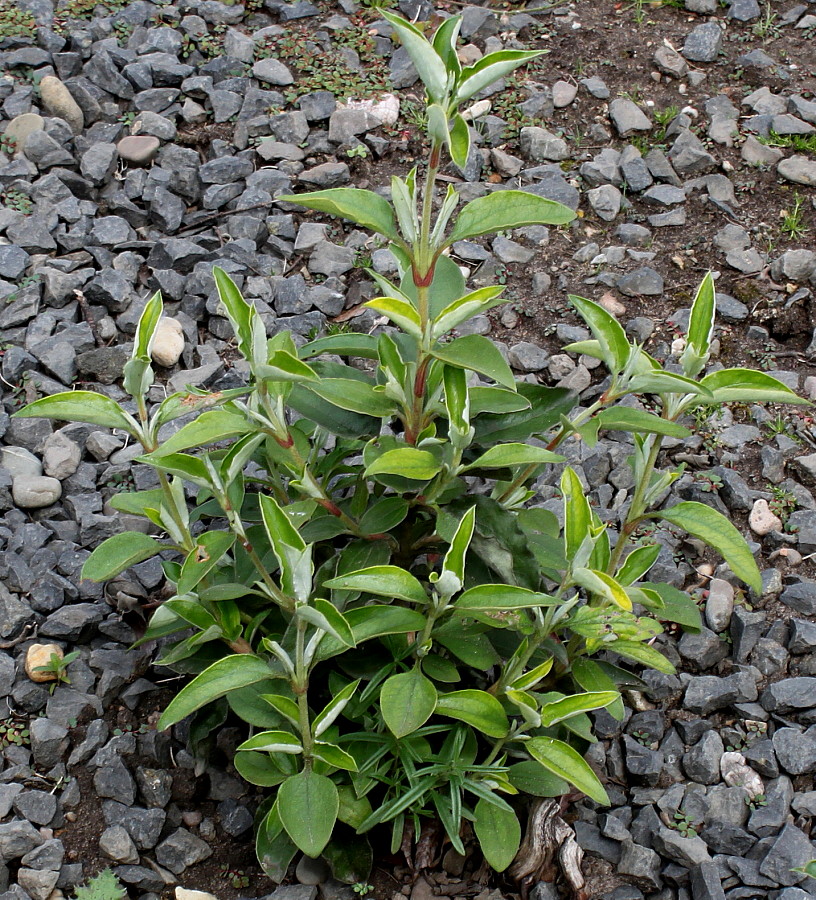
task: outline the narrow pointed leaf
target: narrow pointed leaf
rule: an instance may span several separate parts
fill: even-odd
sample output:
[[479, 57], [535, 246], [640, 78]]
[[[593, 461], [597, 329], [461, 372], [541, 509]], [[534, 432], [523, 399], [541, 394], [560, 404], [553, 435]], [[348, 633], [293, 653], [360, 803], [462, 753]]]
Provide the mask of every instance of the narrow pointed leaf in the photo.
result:
[[94, 550], [84, 563], [81, 574], [82, 578], [98, 582], [107, 581], [133, 565], [150, 558], [167, 548], [148, 535], [138, 532], [123, 532], [107, 539]]
[[679, 438], [687, 438], [691, 433], [689, 429], [677, 423], [645, 411], [628, 407], [617, 406], [602, 410], [596, 416], [601, 428], [636, 433], [648, 433], [659, 434]]
[[415, 576], [398, 566], [384, 565], [355, 571], [324, 582], [324, 586], [332, 589], [358, 591], [426, 605], [428, 599], [427, 593]]
[[451, 159], [458, 168], [463, 171], [466, 169], [471, 147], [471, 140], [469, 126], [461, 114], [456, 113], [453, 118], [451, 126], [449, 130], [448, 143]]
[[704, 376], [700, 384], [711, 393], [714, 402], [720, 404], [732, 402], [768, 402], [807, 405], [807, 400], [798, 396], [779, 380], [764, 372], [741, 368], [730, 368], [720, 370]]
[[484, 56], [474, 64], [462, 70], [455, 98], [456, 104], [461, 103], [471, 98], [484, 88], [509, 74], [517, 68], [530, 62], [544, 51], [501, 50]]
[[500, 611], [554, 605], [557, 601], [550, 596], [520, 587], [503, 584], [485, 584], [468, 589], [457, 598], [455, 605], [457, 613], [464, 615], [474, 611], [483, 612]]
[[603, 691], [572, 695], [559, 700], [542, 705], [539, 710], [543, 727], [550, 727], [576, 715], [607, 707], [620, 699], [620, 694], [616, 691]]
[[351, 221], [393, 240], [399, 239], [392, 207], [384, 198], [372, 191], [354, 188], [338, 188], [295, 195], [284, 195], [276, 198], [278, 202], [293, 203]]
[[704, 367], [708, 359], [710, 343], [713, 332], [716, 307], [715, 290], [712, 274], [710, 270], [705, 276], [698, 290], [693, 302], [690, 316], [686, 347], [681, 357], [681, 362], [685, 374], [691, 377], [696, 376]]
[[521, 443], [510, 443], [508, 444], [501, 444], [491, 448], [473, 462], [463, 468], [462, 471], [484, 468], [503, 468], [513, 466], [525, 466], [561, 462], [565, 458], [545, 448]]
[[630, 345], [623, 328], [614, 316], [597, 303], [571, 294], [569, 299], [589, 327], [599, 344], [602, 354], [602, 358], [607, 368], [613, 375], [622, 371], [628, 361], [630, 350]]
[[135, 437], [137, 433], [137, 423], [117, 402], [104, 395], [89, 391], [67, 391], [36, 400], [13, 414], [17, 418], [45, 418], [59, 421], [82, 422], [125, 431]]
[[367, 302], [363, 305], [380, 313], [396, 324], [407, 333], [417, 337], [421, 337], [421, 324], [419, 315], [415, 308], [405, 301], [394, 297], [379, 297]]
[[163, 713], [157, 727], [160, 731], [169, 727], [208, 703], [234, 690], [268, 679], [272, 673], [264, 661], [250, 654], [236, 654], [222, 658], [205, 670], [179, 692], [171, 701]]
[[631, 611], [632, 603], [622, 586], [616, 582], [613, 577], [601, 571], [584, 568], [576, 568], [573, 573], [573, 577], [576, 583], [587, 590], [600, 596], [624, 610]]
[[432, 101], [440, 101], [445, 97], [447, 89], [448, 74], [443, 60], [420, 30], [404, 19], [384, 9], [380, 9], [380, 13], [393, 27], [416, 69]]
[[499, 296], [504, 290], [504, 286], [488, 286], [469, 293], [450, 304], [435, 318], [433, 326], [432, 337], [436, 340], [460, 324], [476, 315], [486, 311], [505, 301]]
[[561, 478], [560, 486], [564, 504], [564, 515], [565, 519], [564, 532], [566, 557], [570, 560], [574, 560], [584, 541], [590, 536], [591, 515], [588, 503], [581, 482], [574, 470], [570, 467], [566, 467]]
[[302, 747], [299, 739], [289, 732], [274, 730], [260, 732], [242, 743], [236, 750], [241, 751], [261, 751], [278, 753], [297, 754], [302, 753]]
[[608, 649], [640, 664], [647, 666], [665, 674], [676, 674], [676, 668], [660, 651], [650, 645], [633, 641], [617, 640], [606, 645]]
[[538, 762], [552, 773], [572, 784], [596, 802], [603, 805], [609, 805], [609, 798], [603, 786], [587, 762], [569, 745], [552, 737], [534, 737], [525, 743], [525, 749]]
[[455, 222], [454, 228], [445, 241], [446, 246], [458, 241], [498, 231], [504, 231], [528, 225], [537, 224], [559, 225], [568, 223], [575, 218], [575, 212], [560, 203], [523, 191], [509, 190], [500, 190], [474, 200], [467, 204], [461, 211]]
[[761, 576], [755, 560], [744, 538], [731, 522], [713, 508], [699, 502], [685, 501], [658, 513], [659, 517], [683, 529], [693, 536], [700, 539], [721, 554], [733, 572], [758, 594], [762, 592]]

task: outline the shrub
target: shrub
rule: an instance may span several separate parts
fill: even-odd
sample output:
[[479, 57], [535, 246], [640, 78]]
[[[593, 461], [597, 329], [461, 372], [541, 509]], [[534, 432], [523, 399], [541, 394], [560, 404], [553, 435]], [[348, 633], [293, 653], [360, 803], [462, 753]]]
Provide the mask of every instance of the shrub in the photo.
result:
[[[346, 188], [278, 198], [352, 221], [386, 238], [401, 267], [399, 285], [371, 272], [383, 295], [366, 304], [393, 324], [376, 334], [337, 333], [297, 346], [288, 332], [268, 336], [259, 315], [224, 271], [215, 268], [215, 283], [250, 375], [248, 386], [219, 393], [175, 393], [149, 411], [151, 343], [163, 309], [158, 293], [145, 306], [123, 379], [131, 410], [102, 395], [79, 390], [38, 400], [16, 415], [83, 421], [126, 431], [145, 448], [141, 461], [157, 471], [158, 489], [117, 494], [111, 502], [122, 512], [145, 516], [160, 537], [134, 532], [108, 538], [87, 559], [83, 576], [103, 581], [158, 553], [176, 594], [157, 609], [144, 640], [164, 640], [160, 664], [197, 675], [166, 708], [159, 725], [166, 728], [192, 714], [196, 732], [209, 731], [234, 712], [250, 729], [233, 762], [245, 780], [272, 790], [257, 814], [257, 855], [269, 876], [280, 881], [296, 851], [329, 858], [338, 877], [363, 882], [371, 855], [364, 834], [389, 822], [394, 849], [429, 816], [439, 818], [453, 846], [461, 851], [467, 822], [493, 868], [506, 869], [520, 847], [519, 795], [561, 796], [571, 784], [602, 805], [607, 792], [580, 753], [593, 738], [588, 712], [602, 708], [622, 718], [619, 686], [638, 682], [620, 661], [674, 671], [653, 643], [667, 621], [699, 629], [699, 613], [687, 594], [647, 579], [661, 546], [633, 541], [640, 526], [661, 520], [713, 545], [743, 582], [760, 591], [760, 575], [749, 548], [733, 525], [708, 506], [691, 501], [663, 507], [679, 471], [656, 468], [662, 440], [690, 434], [681, 420], [698, 406], [740, 401], [802, 402], [767, 373], [725, 368], [705, 374], [715, 310], [714, 280], [706, 275], [695, 297], [681, 363], [669, 371], [628, 339], [618, 321], [590, 299], [570, 298], [594, 337], [565, 348], [601, 359], [610, 373], [596, 402], [582, 409], [570, 391], [516, 381], [498, 348], [483, 335], [455, 336], [455, 328], [501, 302], [499, 285], [467, 292], [461, 272], [444, 252], [453, 242], [534, 223], [564, 224], [573, 211], [527, 192], [497, 189], [462, 206], [451, 187], [434, 214], [434, 182], [445, 148], [461, 168], [470, 153], [470, 133], [458, 110], [484, 87], [536, 55], [502, 50], [463, 70], [454, 53], [460, 18], [446, 19], [430, 42], [414, 27], [385, 11], [427, 86], [430, 151], [422, 189], [416, 171], [391, 181], [391, 204], [374, 192]], [[635, 487], [619, 523], [600, 521], [576, 472], [566, 465], [560, 473], [561, 512], [542, 506], [530, 486], [540, 474], [565, 461], [556, 451], [567, 438], [594, 444], [601, 429], [630, 432]], [[183, 416], [190, 421], [166, 438], [167, 424]], [[636, 400], [646, 394], [657, 414]], [[189, 505], [185, 485], [198, 492]]]

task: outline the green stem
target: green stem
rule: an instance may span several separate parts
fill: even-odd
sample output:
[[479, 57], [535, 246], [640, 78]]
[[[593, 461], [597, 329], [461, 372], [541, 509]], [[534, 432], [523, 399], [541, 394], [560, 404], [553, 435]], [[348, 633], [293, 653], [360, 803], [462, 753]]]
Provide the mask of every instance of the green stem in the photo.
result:
[[299, 723], [304, 759], [304, 768], [307, 770], [311, 769], [312, 762], [313, 744], [308, 704], [308, 673], [304, 656], [306, 622], [302, 619], [298, 618], [296, 622], [295, 671], [295, 682], [292, 686], [297, 697], [299, 714]]
[[649, 452], [643, 474], [635, 489], [625, 521], [622, 527], [610, 559], [607, 569], [608, 573], [614, 575], [624, 550], [630, 539], [632, 532], [644, 513], [643, 502], [651, 482], [651, 477], [654, 470], [662, 442], [662, 435], [653, 435], [653, 443]]

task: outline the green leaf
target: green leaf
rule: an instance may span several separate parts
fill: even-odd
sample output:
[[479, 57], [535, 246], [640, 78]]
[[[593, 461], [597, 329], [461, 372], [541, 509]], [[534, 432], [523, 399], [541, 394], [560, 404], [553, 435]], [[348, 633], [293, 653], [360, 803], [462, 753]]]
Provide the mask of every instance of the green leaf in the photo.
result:
[[684, 629], [693, 633], [700, 633], [702, 623], [700, 611], [692, 596], [665, 583], [650, 584], [646, 583], [641, 586], [655, 591], [663, 601], [663, 608], [653, 612], [654, 616], [662, 621], [670, 621], [681, 625]]
[[[329, 841], [322, 854], [329, 866], [334, 879], [348, 885], [365, 884], [371, 872], [373, 864], [373, 851], [366, 837], [345, 833]], [[339, 786], [341, 798], [338, 819], [355, 829], [372, 810], [367, 798], [354, 799], [346, 803], [342, 791], [349, 786]], [[355, 796], [350, 792], [352, 798]]]
[[685, 349], [680, 360], [685, 376], [694, 377], [705, 367], [708, 360], [710, 343], [713, 332], [716, 307], [715, 289], [712, 274], [710, 270], [705, 276], [698, 290], [692, 305]]
[[442, 626], [437, 627], [432, 634], [433, 640], [447, 649], [450, 653], [470, 667], [484, 671], [499, 663], [500, 659], [488, 636], [484, 633], [484, 626], [476, 624], [465, 625], [460, 621], [451, 619]]
[[427, 91], [429, 98], [434, 102], [440, 102], [447, 97], [448, 73], [445, 64], [428, 40], [418, 28], [404, 19], [384, 9], [380, 9], [379, 13], [391, 24], [414, 65]]
[[319, 598], [314, 600], [312, 606], [301, 605], [296, 608], [296, 616], [308, 622], [317, 628], [330, 635], [350, 649], [355, 646], [355, 640], [350, 625], [344, 616], [328, 601]]
[[475, 524], [476, 509], [475, 505], [465, 512], [459, 523], [443, 561], [442, 573], [436, 583], [437, 590], [444, 596], [449, 596], [461, 590], [465, 579], [465, 557], [473, 535]]
[[[572, 661], [571, 670], [571, 675], [580, 687], [589, 692], [617, 692], [617, 685], [607, 672], [595, 661], [582, 657], [578, 657]], [[609, 713], [619, 721], [624, 718], [625, 712], [622, 700], [619, 698], [608, 706]]]
[[468, 388], [471, 415], [475, 417], [484, 413], [497, 413], [502, 414], [518, 412], [529, 409], [531, 404], [521, 393], [494, 386], [479, 386]]
[[602, 571], [579, 567], [573, 570], [573, 577], [576, 583], [590, 592], [602, 597], [625, 611], [631, 611], [632, 607], [631, 601], [623, 588], [613, 577]]
[[151, 366], [151, 353], [153, 341], [163, 308], [161, 293], [157, 292], [147, 302], [138, 320], [133, 350], [131, 357], [123, 368], [123, 388], [133, 397], [143, 397], [149, 388], [153, 380], [153, 372]]
[[543, 727], [550, 727], [579, 714], [609, 706], [620, 700], [620, 693], [616, 690], [571, 695], [553, 702], [544, 704], [540, 707], [541, 723]]
[[530, 437], [544, 434], [576, 405], [577, 395], [572, 391], [562, 388], [551, 388], [522, 382], [517, 384], [518, 395], [527, 401], [528, 407], [518, 412], [511, 412], [494, 415], [480, 415], [473, 423], [476, 430], [476, 441], [480, 444], [488, 446], [505, 441], [527, 441]]
[[466, 121], [459, 113], [455, 113], [452, 120], [452, 124], [449, 130], [448, 141], [448, 145], [451, 158], [453, 162], [460, 170], [465, 171], [470, 153], [471, 141], [469, 127]]
[[638, 581], [651, 569], [660, 553], [661, 547], [658, 543], [636, 548], [629, 554], [615, 576], [621, 585], [628, 586]]
[[325, 378], [314, 384], [308, 385], [309, 389], [319, 396], [342, 409], [367, 416], [378, 417], [392, 416], [396, 409], [394, 402], [388, 398], [371, 384], [354, 379], [334, 378]]
[[650, 645], [633, 641], [617, 640], [604, 645], [611, 651], [632, 660], [666, 674], [676, 674], [676, 668], [660, 651]]
[[419, 315], [415, 308], [406, 301], [393, 297], [379, 297], [362, 304], [366, 307], [381, 313], [407, 333], [419, 338], [421, 337], [421, 323]]
[[487, 612], [491, 611], [496, 612], [524, 608], [531, 608], [554, 605], [557, 601], [550, 596], [520, 587], [503, 584], [485, 584], [468, 589], [456, 600], [455, 607], [457, 613], [464, 616], [473, 611]]
[[484, 312], [505, 301], [499, 296], [504, 290], [504, 286], [488, 286], [466, 294], [444, 308], [434, 320], [432, 338], [436, 340], [463, 322], [477, 314]]
[[569, 299], [591, 330], [600, 347], [603, 361], [612, 375], [620, 373], [625, 367], [629, 357], [630, 345], [623, 328], [617, 320], [605, 308], [594, 302], [574, 295], [569, 295]]
[[358, 767], [354, 757], [337, 745], [327, 742], [316, 741], [313, 748], [313, 753], [315, 757], [330, 766], [347, 771], [356, 772]]
[[188, 454], [179, 453], [169, 454], [165, 456], [155, 456], [151, 453], [137, 458], [138, 460], [170, 474], [179, 476], [201, 487], [210, 488], [212, 484], [210, 473], [202, 459]]
[[616, 430], [637, 433], [648, 433], [659, 434], [677, 438], [687, 438], [691, 433], [689, 429], [679, 424], [642, 410], [620, 406], [616, 406], [599, 411], [596, 417], [602, 428], [609, 430]]
[[351, 682], [341, 689], [315, 718], [312, 723], [313, 736], [318, 737], [330, 727], [350, 701], [360, 683], [360, 679]]
[[591, 524], [592, 520], [589, 505], [580, 480], [574, 470], [570, 467], [565, 467], [561, 477], [560, 486], [564, 507], [564, 526], [565, 550], [568, 560], [573, 561], [584, 542], [591, 535]]
[[288, 399], [288, 405], [304, 417], [334, 434], [347, 439], [358, 439], [373, 436], [379, 433], [382, 424], [380, 418], [354, 413], [341, 408], [334, 403], [326, 400], [314, 393], [311, 385], [294, 384]]
[[181, 690], [171, 701], [163, 713], [157, 727], [161, 731], [171, 726], [203, 706], [235, 690], [269, 678], [271, 670], [264, 661], [251, 654], [236, 654], [222, 658], [206, 669]]
[[302, 771], [283, 782], [278, 791], [277, 802], [280, 819], [286, 832], [301, 851], [312, 857], [318, 857], [331, 837], [338, 814], [339, 800], [337, 789], [329, 778], [311, 771]]
[[466, 471], [471, 469], [490, 468], [503, 468], [513, 466], [526, 466], [560, 462], [564, 461], [564, 457], [554, 453], [542, 447], [519, 443], [497, 444], [460, 471]]
[[430, 480], [441, 470], [441, 466], [432, 452], [411, 447], [403, 447], [397, 449], [389, 450], [379, 456], [367, 467], [365, 472], [366, 476], [381, 475], [399, 475], [409, 479], [425, 481]]
[[277, 730], [271, 730], [257, 733], [237, 747], [237, 751], [259, 751], [297, 755], [302, 753], [301, 741], [289, 732]]
[[299, 356], [303, 359], [325, 354], [335, 354], [342, 356], [360, 357], [373, 359], [377, 359], [377, 336], [365, 333], [356, 333], [352, 332], [326, 336], [309, 342], [299, 349]]
[[17, 418], [46, 418], [61, 421], [82, 422], [125, 431], [135, 438], [138, 433], [138, 426], [134, 419], [115, 401], [104, 395], [89, 391], [78, 390], [59, 393], [34, 401], [12, 415]]
[[279, 884], [285, 880], [288, 868], [296, 852], [297, 848], [283, 828], [278, 813], [278, 805], [276, 801], [258, 827], [256, 838], [256, 852], [257, 858], [266, 875], [274, 882]]
[[284, 382], [291, 383], [316, 381], [318, 377], [313, 369], [292, 353], [287, 350], [272, 350], [273, 337], [268, 343], [270, 350], [267, 361], [253, 364], [253, 372], [258, 380]]
[[94, 550], [82, 566], [81, 578], [98, 582], [107, 581], [132, 566], [154, 556], [167, 548], [148, 535], [138, 532], [123, 532], [107, 539]]
[[407, 737], [423, 725], [433, 713], [437, 702], [437, 693], [431, 681], [424, 676], [417, 667], [411, 671], [391, 676], [383, 684], [380, 696], [380, 706], [383, 718], [390, 731], [398, 738]]
[[474, 64], [463, 69], [460, 76], [454, 101], [457, 105], [474, 96], [486, 87], [509, 74], [520, 66], [525, 65], [540, 55], [543, 51], [502, 50], [485, 55]]
[[111, 497], [109, 502], [112, 507], [120, 512], [133, 515], [145, 516], [145, 508], [159, 509], [164, 498], [164, 491], [160, 488], [141, 491], [126, 491], [115, 494]]
[[468, 335], [458, 338], [447, 344], [436, 344], [432, 351], [433, 356], [448, 364], [477, 372], [488, 377], [507, 388], [515, 389], [515, 381], [511, 369], [494, 343], [483, 335]]
[[653, 514], [683, 529], [693, 536], [700, 539], [718, 552], [725, 560], [733, 572], [758, 594], [762, 592], [761, 576], [753, 556], [744, 538], [728, 519], [712, 508], [699, 502], [687, 501]]
[[232, 546], [237, 538], [232, 532], [207, 532], [196, 536], [196, 547], [187, 557], [182, 567], [177, 589], [180, 594], [189, 593], [219, 562]]
[[334, 589], [358, 591], [387, 597], [391, 599], [399, 599], [424, 605], [428, 603], [428, 596], [421, 583], [412, 574], [398, 566], [384, 565], [359, 570], [325, 581], [323, 586]]
[[383, 235], [391, 240], [400, 241], [391, 205], [382, 197], [372, 191], [353, 188], [337, 188], [294, 195], [283, 195], [276, 198], [277, 202], [293, 203], [348, 220]]
[[268, 754], [260, 752], [248, 751], [236, 752], [233, 758], [233, 764], [241, 777], [251, 784], [262, 787], [274, 787], [281, 783], [286, 776], [272, 762]]
[[[436, 260], [433, 279], [429, 291], [429, 314], [433, 319], [445, 308], [466, 293], [465, 280], [460, 268], [450, 257], [443, 254]], [[409, 298], [413, 303], [417, 304], [417, 290], [409, 268], [402, 278], [400, 285], [400, 292]]]
[[654, 369], [643, 374], [635, 375], [630, 381], [628, 386], [630, 393], [649, 393], [656, 394], [669, 393], [696, 394], [701, 402], [709, 404], [714, 402], [714, 398], [702, 381], [698, 382], [675, 373], [657, 369]]
[[507, 771], [507, 775], [512, 785], [520, 791], [538, 797], [560, 797], [567, 793], [569, 788], [568, 783], [555, 775], [534, 760], [527, 760], [510, 766]]
[[609, 805], [609, 798], [603, 786], [586, 761], [569, 745], [553, 738], [541, 736], [530, 739], [525, 745], [528, 752], [533, 758], [552, 773], [572, 784], [600, 805]]
[[[417, 611], [396, 606], [370, 605], [349, 610], [345, 613], [345, 617], [351, 626], [355, 641], [358, 645], [363, 642], [374, 638], [392, 634], [405, 634], [420, 631], [424, 628], [427, 619]], [[321, 643], [316, 656], [318, 660], [326, 659], [345, 649], [343, 644], [331, 637], [327, 637]]]
[[297, 727], [299, 724], [299, 709], [297, 703], [289, 697], [275, 694], [262, 694], [261, 699], [278, 713], [288, 720], [291, 724]]
[[713, 402], [720, 404], [735, 402], [766, 402], [805, 405], [808, 401], [798, 396], [779, 380], [764, 372], [741, 368], [727, 368], [708, 374], [701, 379], [700, 384], [711, 393]]
[[461, 65], [456, 52], [457, 40], [462, 22], [462, 15], [448, 17], [436, 30], [432, 43], [433, 48], [440, 57], [445, 65], [448, 72], [461, 72]]
[[401, 497], [389, 496], [376, 501], [365, 513], [359, 521], [360, 528], [363, 533], [369, 535], [385, 533], [390, 531], [402, 522], [407, 516], [409, 509], [409, 504], [407, 500]]
[[266, 361], [266, 333], [255, 308], [244, 299], [239, 289], [230, 276], [216, 265], [213, 269], [213, 275], [220, 300], [230, 322], [237, 341], [239, 350], [244, 358], [252, 367]]
[[485, 858], [494, 870], [500, 872], [505, 870], [512, 862], [518, 852], [521, 841], [521, 828], [515, 812], [501, 808], [480, 798], [475, 807], [474, 830]]
[[461, 690], [439, 695], [435, 710], [436, 714], [442, 715], [465, 722], [484, 734], [496, 738], [504, 738], [509, 733], [509, 721], [498, 699], [493, 695], [481, 690]]
[[499, 231], [505, 231], [524, 226], [538, 224], [558, 225], [567, 224], [575, 218], [575, 213], [566, 206], [525, 191], [509, 190], [497, 190], [483, 197], [474, 199], [463, 208], [457, 218], [452, 231], [446, 239], [445, 247], [457, 241]]

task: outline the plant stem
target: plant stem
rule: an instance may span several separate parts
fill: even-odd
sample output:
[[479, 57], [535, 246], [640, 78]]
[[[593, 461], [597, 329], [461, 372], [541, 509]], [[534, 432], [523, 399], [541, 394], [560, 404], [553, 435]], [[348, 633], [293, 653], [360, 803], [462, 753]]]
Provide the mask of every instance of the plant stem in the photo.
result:
[[296, 619], [295, 674], [295, 681], [292, 686], [297, 697], [299, 713], [299, 723], [304, 759], [304, 766], [306, 770], [311, 769], [312, 761], [313, 741], [310, 722], [308, 704], [308, 674], [305, 662], [304, 653], [306, 622], [300, 618]]
[[643, 514], [643, 501], [651, 482], [651, 478], [662, 443], [662, 435], [654, 435], [652, 445], [649, 452], [643, 474], [635, 489], [625, 521], [622, 527], [607, 567], [607, 573], [614, 575], [623, 552], [630, 539], [632, 531]]

